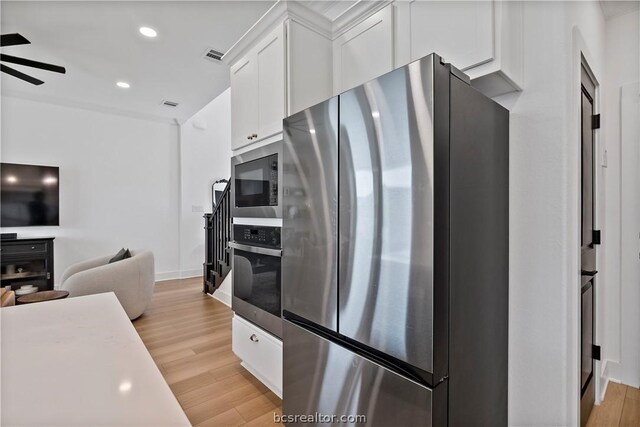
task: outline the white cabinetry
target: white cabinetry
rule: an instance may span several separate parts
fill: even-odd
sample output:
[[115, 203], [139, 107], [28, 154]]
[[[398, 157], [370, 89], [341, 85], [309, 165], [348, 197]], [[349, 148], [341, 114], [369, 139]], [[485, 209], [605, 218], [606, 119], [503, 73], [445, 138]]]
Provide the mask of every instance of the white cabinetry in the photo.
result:
[[411, 60], [414, 61], [434, 52], [444, 57], [446, 61], [463, 70], [490, 61], [494, 58], [493, 29], [493, 1], [414, 1], [410, 3]]
[[276, 394], [278, 397], [282, 397], [282, 341], [242, 318], [234, 314], [232, 322], [232, 350], [242, 361], [242, 366], [250, 372]]
[[258, 69], [258, 113], [259, 117], [258, 126], [258, 138], [264, 138], [282, 131], [282, 120], [285, 114], [285, 67], [284, 56], [285, 50], [284, 27], [280, 26], [257, 46], [256, 53]]
[[492, 60], [465, 71], [472, 80], [472, 85], [489, 97], [492, 97], [517, 90], [522, 90], [524, 81], [523, 46], [523, 5], [521, 1], [496, 1], [494, 3], [493, 13], [494, 55]]
[[235, 148], [248, 144], [252, 138], [253, 133], [257, 131], [258, 117], [258, 103], [256, 102], [258, 94], [258, 89], [257, 68], [255, 58], [251, 57], [246, 57], [231, 69], [231, 111], [232, 133], [232, 147]]
[[232, 127], [232, 149], [236, 150], [259, 141], [272, 140], [281, 137], [283, 118], [330, 97], [332, 93], [332, 45], [330, 35], [330, 23], [325, 18], [315, 15], [296, 2], [279, 2], [236, 43], [222, 59], [230, 65]]
[[268, 137], [282, 130], [281, 121], [285, 113], [285, 94], [284, 90], [285, 76], [284, 51], [285, 47], [284, 28], [281, 24], [276, 28], [247, 54], [231, 67], [232, 146], [232, 150]]
[[[345, 32], [338, 34], [333, 42], [334, 93], [338, 93], [434, 52], [443, 57], [445, 61], [464, 71], [472, 79], [472, 85], [490, 97], [521, 89], [523, 77], [522, 50], [522, 1], [483, 0], [473, 1], [433, 1], [413, 0], [391, 2], [377, 10], [365, 9], [361, 15], [353, 14]], [[367, 2], [360, 2], [354, 8], [361, 4], [366, 7]]]
[[353, 27], [335, 39], [333, 43], [334, 94], [342, 92], [390, 71], [394, 69], [393, 32], [393, 5], [388, 5]]
[[304, 25], [294, 20], [289, 20], [287, 24], [288, 44], [287, 78], [288, 108], [288, 116], [323, 101], [332, 95], [332, 47], [331, 40], [327, 37], [309, 29]]
[[496, 96], [522, 88], [522, 3], [518, 1], [418, 1], [409, 2], [409, 24], [399, 21], [397, 30], [400, 35], [396, 38], [401, 41], [403, 32], [410, 32], [411, 56], [412, 61], [434, 52], [442, 56], [445, 60], [466, 73], [472, 80], [472, 85], [490, 97]]

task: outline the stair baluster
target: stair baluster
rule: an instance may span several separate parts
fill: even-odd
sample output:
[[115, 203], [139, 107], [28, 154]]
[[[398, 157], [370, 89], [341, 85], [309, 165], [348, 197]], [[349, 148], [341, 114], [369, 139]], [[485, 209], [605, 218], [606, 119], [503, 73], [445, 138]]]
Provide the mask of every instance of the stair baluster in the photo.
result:
[[211, 294], [220, 286], [231, 269], [231, 260], [229, 254], [229, 242], [231, 238], [232, 225], [231, 214], [230, 183], [228, 183], [221, 195], [219, 203], [215, 207], [213, 213], [204, 215], [205, 221], [205, 263], [203, 264], [204, 274], [203, 292]]

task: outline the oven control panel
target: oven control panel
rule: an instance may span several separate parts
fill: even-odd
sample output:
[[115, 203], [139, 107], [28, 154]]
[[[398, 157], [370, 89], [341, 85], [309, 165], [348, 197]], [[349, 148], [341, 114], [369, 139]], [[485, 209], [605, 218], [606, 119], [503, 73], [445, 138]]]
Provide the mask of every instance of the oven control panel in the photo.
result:
[[281, 227], [258, 226], [244, 225], [240, 225], [234, 224], [234, 239], [237, 243], [277, 248], [281, 248]]

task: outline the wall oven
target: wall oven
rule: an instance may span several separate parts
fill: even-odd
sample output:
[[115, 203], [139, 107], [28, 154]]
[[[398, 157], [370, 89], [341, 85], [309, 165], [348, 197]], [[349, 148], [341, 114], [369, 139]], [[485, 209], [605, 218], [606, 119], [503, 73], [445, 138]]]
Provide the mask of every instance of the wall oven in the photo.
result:
[[233, 250], [232, 264], [233, 272], [233, 290], [232, 307], [234, 312], [276, 336], [282, 338], [281, 301], [281, 245], [280, 241], [281, 227], [233, 224], [234, 241], [229, 243]]
[[234, 217], [265, 218], [282, 218], [282, 196], [280, 192], [282, 177], [281, 161], [282, 157], [282, 142], [276, 142], [232, 157], [232, 208]]

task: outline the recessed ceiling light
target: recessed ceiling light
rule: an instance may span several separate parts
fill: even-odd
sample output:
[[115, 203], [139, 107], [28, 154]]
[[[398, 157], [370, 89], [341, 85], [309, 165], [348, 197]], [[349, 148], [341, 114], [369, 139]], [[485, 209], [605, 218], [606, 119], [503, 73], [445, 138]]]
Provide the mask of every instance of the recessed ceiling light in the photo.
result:
[[145, 36], [151, 38], [153, 38], [157, 36], [157, 32], [153, 29], [149, 27], [140, 27], [139, 30], [140, 33]]
[[117, 86], [121, 88], [130, 88], [130, 84], [125, 82], [120, 81], [116, 83]]
[[119, 386], [119, 390], [121, 393], [125, 393], [129, 392], [132, 388], [132, 383], [129, 381], [122, 381]]

